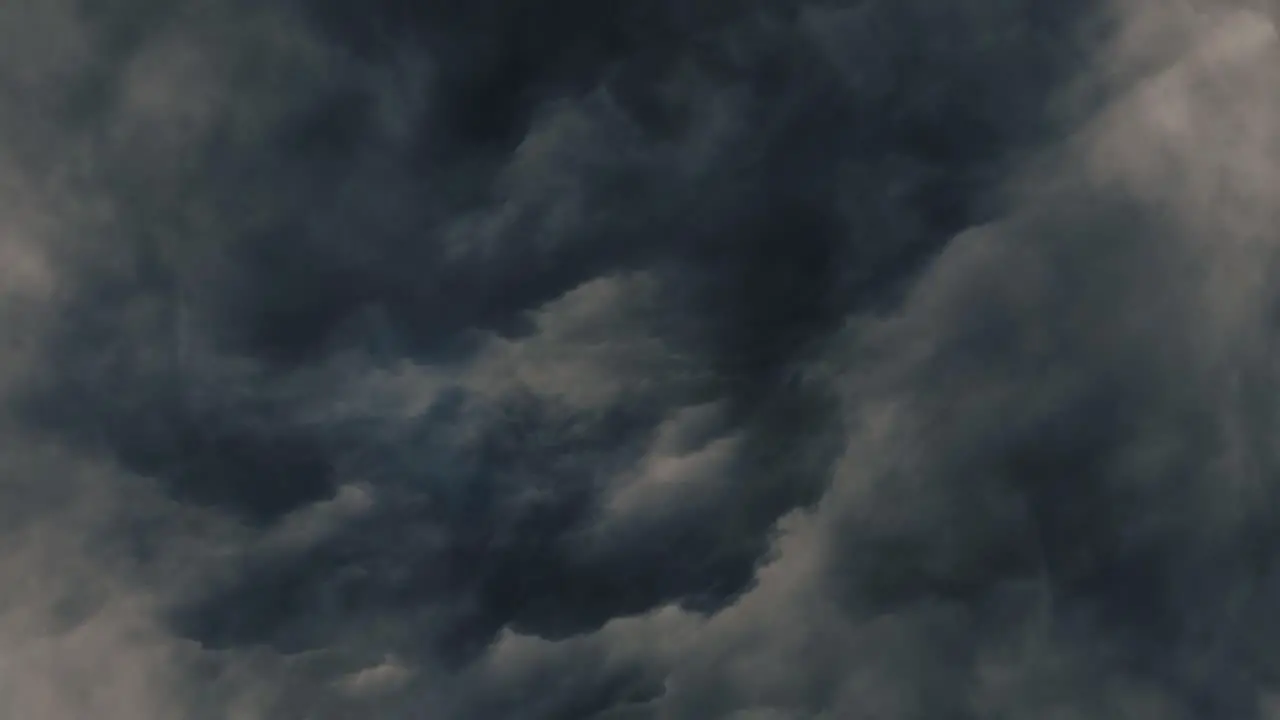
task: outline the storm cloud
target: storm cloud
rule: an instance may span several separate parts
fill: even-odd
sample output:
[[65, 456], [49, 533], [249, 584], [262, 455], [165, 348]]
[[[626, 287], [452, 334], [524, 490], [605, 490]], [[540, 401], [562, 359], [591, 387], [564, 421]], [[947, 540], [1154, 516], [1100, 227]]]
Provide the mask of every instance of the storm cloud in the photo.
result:
[[0, 14], [0, 717], [33, 720], [447, 718], [586, 719], [1280, 718], [1280, 567], [1276, 381], [1280, 189], [1280, 39], [1270, 7], [1241, 2], [830, 0], [302, 2], [7, 0]]

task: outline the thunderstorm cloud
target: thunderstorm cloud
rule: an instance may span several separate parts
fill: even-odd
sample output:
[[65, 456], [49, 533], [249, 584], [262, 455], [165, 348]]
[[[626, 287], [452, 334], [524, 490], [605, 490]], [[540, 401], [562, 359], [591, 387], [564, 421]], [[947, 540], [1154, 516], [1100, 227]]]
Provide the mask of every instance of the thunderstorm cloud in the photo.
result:
[[1244, 0], [634, 0], [366, 0], [5, 0], [0, 3], [0, 720], [705, 720], [1280, 720], [1280, 348], [1280, 13]]

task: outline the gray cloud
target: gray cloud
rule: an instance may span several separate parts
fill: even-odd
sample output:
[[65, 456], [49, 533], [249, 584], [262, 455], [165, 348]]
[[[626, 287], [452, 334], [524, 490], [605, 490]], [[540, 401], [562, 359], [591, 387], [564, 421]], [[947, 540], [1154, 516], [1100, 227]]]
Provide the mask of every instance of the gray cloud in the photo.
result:
[[0, 713], [25, 718], [596, 718], [1269, 717], [1275, 714], [1271, 410], [1276, 29], [1267, 15], [1225, 3], [980, 3], [941, 9], [924, 2], [602, 4], [483, 2], [424, 8], [383, 0], [354, 13], [337, 3], [138, 3], [110, 7], [18, 1], [0, 11], [0, 104], [1, 326]]

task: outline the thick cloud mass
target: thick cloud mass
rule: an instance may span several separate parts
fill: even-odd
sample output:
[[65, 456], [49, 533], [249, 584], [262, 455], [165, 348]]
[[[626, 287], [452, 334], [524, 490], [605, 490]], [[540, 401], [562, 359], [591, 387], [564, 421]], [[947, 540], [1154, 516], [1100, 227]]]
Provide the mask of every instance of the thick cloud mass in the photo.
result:
[[1280, 719], [1280, 445], [1277, 221], [1280, 217], [1280, 34], [1262, 3], [1002, 0], [896, 0], [305, 2], [5, 0], [0, 10], [0, 719], [235, 720], [394, 718], [562, 720]]

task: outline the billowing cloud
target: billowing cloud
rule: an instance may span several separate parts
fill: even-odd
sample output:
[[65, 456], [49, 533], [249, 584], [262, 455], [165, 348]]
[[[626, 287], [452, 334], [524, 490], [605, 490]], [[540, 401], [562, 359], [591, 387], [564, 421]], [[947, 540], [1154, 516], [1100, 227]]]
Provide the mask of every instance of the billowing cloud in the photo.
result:
[[803, 718], [1268, 718], [1277, 715], [1277, 549], [1274, 342], [1280, 34], [1266, 8], [1240, 3], [869, 2], [616, 3], [492, 0], [418, 8], [400, 2], [112, 3], [13, 1], [0, 10], [0, 510], [0, 715], [36, 720], [396, 717], [797, 720]]

